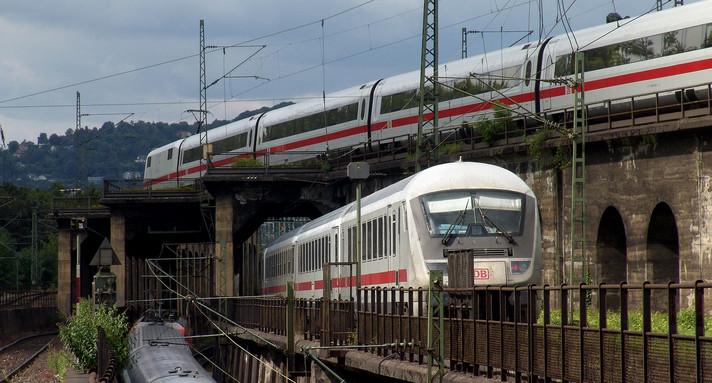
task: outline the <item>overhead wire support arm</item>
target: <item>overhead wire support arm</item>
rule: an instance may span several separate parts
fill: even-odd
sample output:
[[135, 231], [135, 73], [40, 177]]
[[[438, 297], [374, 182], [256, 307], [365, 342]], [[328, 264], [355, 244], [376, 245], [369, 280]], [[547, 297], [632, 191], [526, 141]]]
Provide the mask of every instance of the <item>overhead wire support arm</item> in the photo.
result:
[[469, 30], [463, 26], [462, 31], [462, 57], [463, 59], [468, 57], [468, 47], [467, 36], [470, 34], [500, 33], [525, 33], [525, 35], [509, 46], [509, 48], [518, 43], [525, 38], [533, 34], [534, 30], [502, 30], [504, 29], [496, 30]]
[[[246, 47], [254, 47], [259, 49], [254, 52], [230, 70], [220, 77], [212, 82], [211, 84], [207, 85], [205, 89], [209, 88], [217, 83], [221, 80], [227, 78], [236, 78], [239, 76], [231, 77], [230, 74], [236, 69], [241, 66], [252, 58], [265, 48], [266, 48], [266, 45], [258, 45], [254, 46], [243, 46]], [[241, 46], [230, 46], [226, 47], [222, 47], [223, 51], [227, 48], [239, 47]], [[209, 46], [205, 49], [214, 48], [221, 48], [216, 46]], [[253, 77], [256, 79], [260, 76], [243, 76], [246, 77]]]

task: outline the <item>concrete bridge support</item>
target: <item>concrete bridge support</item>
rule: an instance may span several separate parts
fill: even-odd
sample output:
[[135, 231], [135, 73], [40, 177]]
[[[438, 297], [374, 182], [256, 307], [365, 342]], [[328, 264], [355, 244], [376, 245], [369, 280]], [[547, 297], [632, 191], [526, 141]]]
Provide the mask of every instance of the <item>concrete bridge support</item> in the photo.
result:
[[234, 194], [229, 190], [219, 190], [215, 196], [215, 243], [214, 278], [216, 285], [215, 291], [217, 296], [225, 296], [240, 295], [234, 280], [235, 258], [233, 234], [235, 229], [233, 224], [235, 219], [235, 203]]
[[[586, 186], [587, 252], [591, 283], [641, 283], [646, 280], [653, 283], [682, 282], [712, 279], [712, 158], [709, 153], [712, 148], [712, 136], [705, 130], [676, 130], [629, 136], [602, 135], [587, 144]], [[508, 168], [518, 174], [533, 188], [539, 199], [543, 231], [544, 264], [543, 281], [548, 284], [560, 284], [566, 280], [570, 247], [569, 230], [570, 220], [571, 176], [570, 167], [555, 167], [553, 155], [537, 163], [517, 154], [492, 157], [472, 157], [471, 160], [489, 161]], [[681, 298], [681, 307], [686, 307], [691, 298], [683, 294]], [[664, 305], [667, 300], [657, 300]]]

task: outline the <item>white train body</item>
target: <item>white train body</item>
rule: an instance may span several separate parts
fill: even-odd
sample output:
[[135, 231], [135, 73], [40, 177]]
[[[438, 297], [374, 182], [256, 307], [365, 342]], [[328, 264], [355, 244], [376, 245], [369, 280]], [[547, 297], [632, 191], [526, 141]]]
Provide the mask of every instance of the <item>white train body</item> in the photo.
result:
[[[561, 35], [540, 42], [518, 46], [441, 65], [439, 71], [440, 82], [444, 84], [440, 93], [439, 126], [451, 126], [486, 118], [496, 102], [510, 106], [512, 115], [522, 120], [537, 115], [544, 118], [557, 119], [562, 110], [573, 106], [572, 88], [552, 79], [573, 78], [572, 44], [578, 44], [585, 57], [585, 102], [605, 114], [609, 101], [636, 96], [636, 107], [646, 107], [641, 95], [650, 95], [648, 107], [667, 102], [664, 98], [656, 100], [654, 94], [669, 95], [669, 102], [683, 96], [692, 100], [707, 93], [706, 84], [712, 81], [712, 2], [705, 1], [578, 31], [573, 36]], [[305, 160], [329, 150], [370, 144], [381, 139], [402, 139], [416, 133], [419, 75], [417, 71], [371, 82], [320, 98], [284, 107], [210, 130], [201, 138], [196, 135], [151, 151], [146, 161], [144, 187], [165, 188], [191, 183], [204, 172], [205, 162], [199, 160], [212, 152], [215, 165], [224, 166], [241, 157], [255, 158], [272, 165]]]
[[[442, 270], [447, 277], [447, 255], [452, 252], [471, 251], [475, 259], [473, 275], [476, 285], [523, 285], [540, 282], [541, 266], [541, 235], [536, 196], [517, 175], [497, 166], [479, 163], [458, 162], [431, 167], [363, 198], [361, 204], [362, 240], [361, 263], [361, 282], [364, 287], [428, 287], [429, 270]], [[324, 285], [324, 263], [355, 263], [357, 208], [354, 202], [310, 222], [276, 239], [265, 249], [263, 257], [263, 294], [284, 294], [288, 280], [294, 282], [296, 296], [302, 298], [321, 297]], [[353, 297], [356, 280], [356, 266], [331, 266], [332, 298]], [[445, 238], [448, 231], [452, 234]]]
[[151, 383], [155, 382], [168, 383], [182, 382], [203, 383], [216, 383], [211, 375], [194, 359], [186, 338], [186, 329], [175, 320], [139, 320], [134, 326], [129, 334], [129, 363], [122, 373], [122, 381], [126, 383]]

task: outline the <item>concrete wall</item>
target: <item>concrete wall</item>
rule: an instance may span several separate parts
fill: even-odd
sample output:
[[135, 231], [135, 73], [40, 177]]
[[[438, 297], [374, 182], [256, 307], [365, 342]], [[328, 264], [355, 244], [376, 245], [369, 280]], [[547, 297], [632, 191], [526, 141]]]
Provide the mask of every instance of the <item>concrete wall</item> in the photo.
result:
[[58, 330], [57, 325], [59, 318], [56, 308], [22, 308], [24, 309], [0, 310], [0, 336], [23, 331], [36, 331], [40, 329], [48, 329], [48, 331], [54, 331]]

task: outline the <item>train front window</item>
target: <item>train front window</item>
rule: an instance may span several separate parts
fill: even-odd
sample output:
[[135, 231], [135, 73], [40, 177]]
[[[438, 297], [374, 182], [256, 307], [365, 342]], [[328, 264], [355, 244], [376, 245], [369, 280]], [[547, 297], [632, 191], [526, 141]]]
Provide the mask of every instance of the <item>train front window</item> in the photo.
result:
[[479, 190], [475, 191], [462, 191], [444, 192], [431, 194], [421, 197], [428, 227], [431, 236], [457, 235], [464, 236], [491, 236], [503, 233], [514, 235], [520, 235], [522, 228], [524, 199], [521, 194], [509, 192], [489, 190]]

